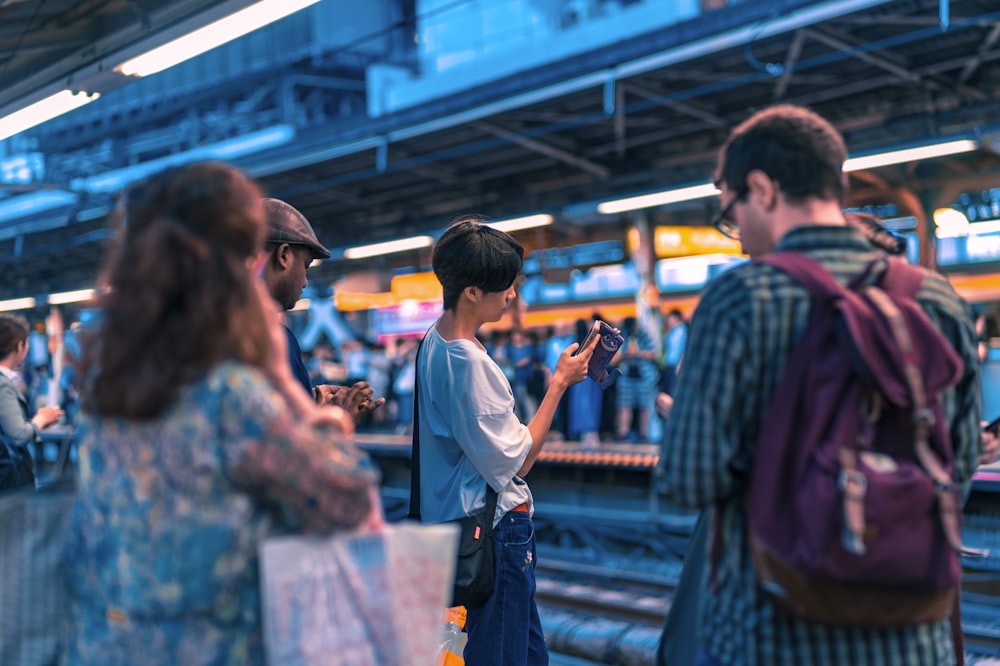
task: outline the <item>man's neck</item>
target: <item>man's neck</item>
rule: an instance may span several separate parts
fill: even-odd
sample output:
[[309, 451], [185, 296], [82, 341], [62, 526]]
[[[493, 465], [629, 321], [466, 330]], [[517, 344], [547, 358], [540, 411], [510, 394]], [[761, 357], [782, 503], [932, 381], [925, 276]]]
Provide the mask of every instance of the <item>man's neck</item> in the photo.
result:
[[447, 341], [462, 339], [477, 341], [476, 334], [482, 323], [458, 304], [454, 309], [446, 310], [438, 321], [437, 331]]
[[775, 213], [773, 227], [776, 241], [793, 229], [805, 226], [844, 226], [846, 222], [840, 204], [834, 200], [816, 199], [806, 199], [802, 204], [783, 204]]

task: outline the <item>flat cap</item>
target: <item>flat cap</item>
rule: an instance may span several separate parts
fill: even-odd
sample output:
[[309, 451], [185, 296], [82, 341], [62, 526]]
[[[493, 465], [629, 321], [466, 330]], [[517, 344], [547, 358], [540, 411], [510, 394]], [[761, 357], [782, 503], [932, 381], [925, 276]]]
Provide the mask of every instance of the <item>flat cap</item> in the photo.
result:
[[267, 216], [267, 241], [275, 243], [286, 243], [306, 246], [313, 252], [314, 258], [325, 259], [331, 256], [331, 252], [320, 243], [313, 228], [310, 223], [302, 213], [284, 201], [270, 198], [265, 198], [264, 202]]

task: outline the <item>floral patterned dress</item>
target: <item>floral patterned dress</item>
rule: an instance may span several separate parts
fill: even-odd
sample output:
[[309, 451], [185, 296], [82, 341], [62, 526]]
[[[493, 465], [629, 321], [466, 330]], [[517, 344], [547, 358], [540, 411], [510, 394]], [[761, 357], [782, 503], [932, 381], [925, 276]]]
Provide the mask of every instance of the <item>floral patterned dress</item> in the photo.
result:
[[68, 664], [189, 664], [263, 664], [257, 549], [262, 538], [290, 531], [328, 531], [355, 526], [369, 514], [369, 492], [378, 476], [363, 453], [327, 427], [310, 427], [295, 422], [259, 370], [231, 361], [218, 366], [201, 381], [187, 387], [179, 400], [156, 419], [142, 422], [115, 418], [87, 419], [82, 428], [78, 490], [69, 543], [67, 577], [73, 603]]

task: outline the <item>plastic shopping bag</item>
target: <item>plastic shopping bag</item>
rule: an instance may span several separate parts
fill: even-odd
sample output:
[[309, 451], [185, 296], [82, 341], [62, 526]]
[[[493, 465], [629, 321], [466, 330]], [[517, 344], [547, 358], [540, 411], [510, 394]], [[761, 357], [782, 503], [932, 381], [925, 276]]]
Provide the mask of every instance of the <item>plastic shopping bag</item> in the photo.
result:
[[437, 663], [441, 630], [440, 619], [451, 594], [458, 535], [455, 526], [446, 524], [427, 525], [401, 523], [385, 525], [380, 531], [325, 537], [283, 537], [266, 541], [261, 548], [261, 570], [265, 641], [269, 664], [285, 666], [432, 666]]

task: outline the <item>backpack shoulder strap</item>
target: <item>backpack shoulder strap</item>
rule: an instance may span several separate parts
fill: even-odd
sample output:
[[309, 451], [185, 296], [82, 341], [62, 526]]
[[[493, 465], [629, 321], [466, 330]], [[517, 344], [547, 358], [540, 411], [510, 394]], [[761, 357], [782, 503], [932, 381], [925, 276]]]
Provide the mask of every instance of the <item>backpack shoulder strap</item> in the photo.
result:
[[888, 258], [887, 267], [879, 282], [880, 287], [889, 294], [914, 299], [922, 286], [927, 275], [926, 269], [912, 265], [898, 258]]
[[420, 495], [420, 469], [419, 446], [419, 360], [424, 338], [421, 338], [414, 361], [414, 390], [412, 424], [411, 473], [410, 499], [408, 517], [419, 522], [421, 521]]

